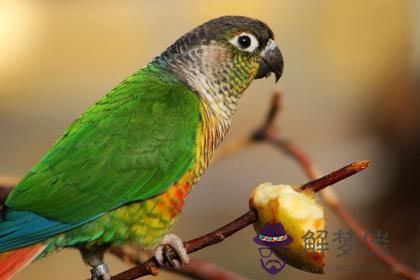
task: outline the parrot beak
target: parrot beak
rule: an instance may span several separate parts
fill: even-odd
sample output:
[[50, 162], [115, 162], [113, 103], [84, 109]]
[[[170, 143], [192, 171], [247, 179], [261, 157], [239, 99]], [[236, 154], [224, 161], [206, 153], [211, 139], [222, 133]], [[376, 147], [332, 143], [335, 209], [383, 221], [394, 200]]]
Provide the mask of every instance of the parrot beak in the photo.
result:
[[283, 71], [283, 65], [284, 67], [283, 59], [282, 55], [274, 40], [270, 39], [266, 45], [265, 49], [261, 52], [259, 62], [259, 68], [257, 73], [254, 79], [258, 79], [270, 76], [272, 71], [275, 75], [275, 81], [277, 82], [281, 76]]

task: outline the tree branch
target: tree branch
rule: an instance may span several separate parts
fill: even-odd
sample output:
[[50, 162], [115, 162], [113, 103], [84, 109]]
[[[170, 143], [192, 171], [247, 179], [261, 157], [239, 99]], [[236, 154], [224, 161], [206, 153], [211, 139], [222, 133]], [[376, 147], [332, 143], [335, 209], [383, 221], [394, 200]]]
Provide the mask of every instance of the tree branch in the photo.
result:
[[329, 174], [318, 179], [314, 178], [310, 178], [314, 180], [301, 186], [301, 190], [311, 190], [317, 192], [323, 189], [328, 186], [330, 186], [346, 178], [355, 174], [368, 167], [371, 162], [367, 160], [355, 162]]

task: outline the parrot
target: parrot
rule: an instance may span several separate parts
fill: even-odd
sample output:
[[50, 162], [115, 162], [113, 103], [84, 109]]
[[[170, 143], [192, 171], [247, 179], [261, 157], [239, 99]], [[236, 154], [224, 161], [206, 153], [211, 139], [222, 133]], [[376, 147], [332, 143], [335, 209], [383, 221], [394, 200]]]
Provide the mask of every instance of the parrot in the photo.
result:
[[[273, 74], [277, 83], [283, 72], [283, 58], [270, 27], [260, 20], [242, 16], [222, 16], [208, 21], [182, 36], [149, 63], [126, 79], [100, 99], [70, 125], [66, 131], [20, 181], [9, 195], [1, 212], [0, 223], [0, 280], [9, 279], [32, 262], [65, 248], [74, 248], [80, 251], [82, 259], [90, 268], [92, 279], [110, 279], [110, 272], [103, 260], [105, 252], [112, 246], [134, 245], [155, 250], [155, 256], [160, 265], [176, 267], [188, 263], [189, 257], [180, 238], [170, 232], [181, 213], [188, 195], [209, 164], [216, 149], [222, 142], [230, 126], [240, 98], [254, 79], [266, 78]], [[168, 257], [167, 246], [171, 247], [178, 255], [176, 259]]]

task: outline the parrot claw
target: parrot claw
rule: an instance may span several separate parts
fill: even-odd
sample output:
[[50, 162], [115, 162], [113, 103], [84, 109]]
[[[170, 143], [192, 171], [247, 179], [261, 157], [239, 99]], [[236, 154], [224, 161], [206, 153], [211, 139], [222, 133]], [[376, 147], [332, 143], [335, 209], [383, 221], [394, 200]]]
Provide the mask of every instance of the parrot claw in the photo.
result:
[[158, 263], [162, 266], [168, 265], [169, 266], [178, 269], [180, 268], [182, 264], [189, 264], [189, 257], [181, 239], [177, 235], [173, 234], [168, 234], [164, 236], [164, 237], [160, 246], [156, 249], [155, 253], [155, 257]]

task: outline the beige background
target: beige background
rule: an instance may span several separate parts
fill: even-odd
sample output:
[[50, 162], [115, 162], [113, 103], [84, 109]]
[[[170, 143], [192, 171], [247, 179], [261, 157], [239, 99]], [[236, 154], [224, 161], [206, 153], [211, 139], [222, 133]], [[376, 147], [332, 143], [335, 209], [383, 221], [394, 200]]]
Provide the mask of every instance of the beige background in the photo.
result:
[[[420, 6], [418, 1], [382, 0], [336, 1], [332, 0], [192, 1], [36, 1], [0, 0], [0, 174], [22, 176], [40, 158], [71, 122], [96, 100], [134, 71], [144, 65], [184, 33], [209, 19], [224, 15], [243, 15], [257, 18], [269, 24], [284, 55], [285, 65], [284, 75], [278, 86], [284, 91], [285, 109], [279, 124], [284, 134], [304, 147], [324, 171], [332, 170], [354, 160], [371, 159], [375, 164], [367, 171], [338, 185], [336, 189], [348, 207], [362, 223], [375, 231], [380, 224], [372, 222], [370, 207], [382, 197], [391, 169], [389, 151], [372, 128], [381, 117], [382, 107], [390, 95], [390, 89], [397, 87], [419, 67], [420, 23], [418, 19]], [[189, 198], [183, 215], [174, 231], [186, 240], [214, 229], [246, 211], [248, 197], [254, 186], [265, 181], [280, 183], [297, 183], [305, 181], [304, 175], [293, 161], [266, 146], [262, 145], [250, 148], [209, 168]], [[259, 267], [257, 246], [251, 242], [254, 232], [249, 228], [226, 240], [223, 244], [203, 250], [195, 254], [254, 279], [297, 278], [316, 279], [320, 277], [288, 267], [276, 277], [270, 276]], [[272, 79], [255, 81], [243, 97], [226, 142], [230, 142], [245, 136], [259, 124], [266, 110], [274, 84]], [[67, 250], [33, 264], [22, 272], [16, 279], [86, 279], [89, 273], [76, 251]], [[328, 263], [359, 266], [368, 263], [377, 264], [372, 258], [364, 256], [363, 249], [355, 247], [352, 257], [336, 259], [332, 253]], [[328, 228], [330, 232], [347, 228], [328, 210]], [[107, 258], [113, 272], [124, 270], [128, 266], [111, 256]], [[328, 279], [340, 279], [354, 275], [350, 272], [327, 273]], [[384, 275], [381, 273], [357, 273], [358, 277], [373, 278]], [[390, 239], [391, 251], [405, 245]], [[161, 278], [175, 279], [173, 275], [162, 274]]]

